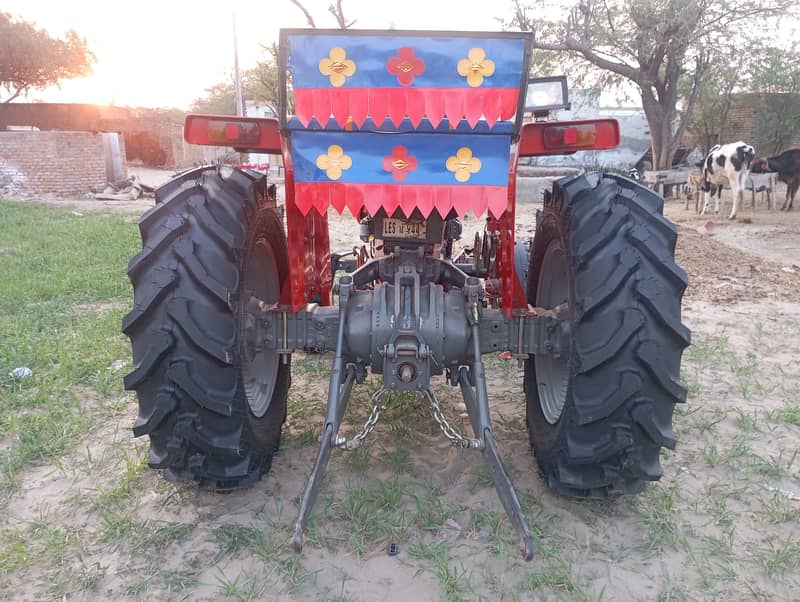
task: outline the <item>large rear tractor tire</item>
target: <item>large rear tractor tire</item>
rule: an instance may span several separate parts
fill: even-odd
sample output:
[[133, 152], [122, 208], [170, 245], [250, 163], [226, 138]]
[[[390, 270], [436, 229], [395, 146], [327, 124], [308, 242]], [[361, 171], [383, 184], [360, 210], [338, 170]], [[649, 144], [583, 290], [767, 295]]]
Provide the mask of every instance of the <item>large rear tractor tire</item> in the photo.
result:
[[133, 428], [134, 436], [150, 435], [149, 467], [164, 470], [164, 477], [172, 481], [197, 481], [202, 488], [228, 490], [252, 484], [270, 469], [273, 455], [279, 447], [290, 378], [290, 366], [275, 353], [245, 346], [246, 334], [253, 332], [251, 315], [258, 300], [274, 304], [288, 272], [288, 254], [285, 234], [273, 200], [267, 193], [265, 176], [223, 166], [199, 168], [183, 174], [156, 190], [156, 206], [143, 215], [139, 224], [144, 249], [130, 261], [127, 272], [134, 288], [134, 308], [122, 321], [123, 332], [131, 339], [134, 369], [125, 378], [125, 388], [137, 392], [140, 413]]
[[681, 298], [687, 284], [686, 273], [673, 262], [677, 230], [663, 215], [663, 199], [650, 190], [625, 178], [600, 173], [560, 179], [546, 195], [543, 209], [538, 215], [527, 282], [528, 302], [535, 306], [556, 309], [568, 320], [570, 335], [569, 351], [560, 355], [536, 355], [526, 362], [525, 381], [528, 433], [540, 469], [549, 486], [564, 494], [581, 497], [603, 497], [642, 491], [646, 481], [658, 480], [662, 474], [659, 455], [662, 447], [674, 449], [676, 442], [672, 427], [673, 404], [686, 401], [686, 392], [679, 379], [681, 353], [690, 344], [690, 332], [681, 322]]

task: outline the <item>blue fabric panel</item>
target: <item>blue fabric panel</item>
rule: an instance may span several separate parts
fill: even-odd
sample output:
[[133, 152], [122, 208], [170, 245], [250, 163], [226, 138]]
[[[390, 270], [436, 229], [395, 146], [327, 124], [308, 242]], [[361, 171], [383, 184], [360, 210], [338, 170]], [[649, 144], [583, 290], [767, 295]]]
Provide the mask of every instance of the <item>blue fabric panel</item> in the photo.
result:
[[526, 40], [521, 38], [392, 36], [380, 36], [343, 34], [339, 35], [289, 35], [290, 49], [288, 65], [293, 75], [293, 86], [299, 88], [331, 88], [329, 77], [319, 72], [319, 60], [328, 57], [331, 48], [340, 47], [346, 51], [346, 58], [356, 62], [356, 73], [348, 78], [343, 87], [368, 88], [401, 88], [396, 76], [388, 72], [386, 66], [388, 60], [402, 47], [412, 47], [416, 56], [425, 62], [424, 73], [415, 77], [410, 87], [431, 88], [469, 87], [465, 78], [457, 73], [458, 61], [467, 58], [470, 48], [483, 48], [487, 57], [495, 63], [495, 73], [491, 76], [484, 78], [481, 88], [519, 88], [522, 76]]
[[[331, 182], [325, 171], [318, 168], [316, 162], [318, 156], [327, 154], [330, 145], [339, 145], [352, 161], [352, 166], [343, 172], [342, 176], [337, 182], [354, 183], [398, 184], [383, 166], [384, 158], [391, 155], [394, 146], [405, 146], [418, 163], [416, 170], [407, 172], [407, 177], [401, 182], [406, 184], [469, 185], [507, 185], [511, 136], [463, 135], [414, 133], [410, 134], [354, 133], [318, 131], [294, 131], [291, 140], [295, 180], [299, 182]], [[456, 182], [453, 172], [446, 169], [446, 160], [463, 147], [470, 148], [473, 156], [481, 160], [480, 172], [472, 173], [467, 183]]]

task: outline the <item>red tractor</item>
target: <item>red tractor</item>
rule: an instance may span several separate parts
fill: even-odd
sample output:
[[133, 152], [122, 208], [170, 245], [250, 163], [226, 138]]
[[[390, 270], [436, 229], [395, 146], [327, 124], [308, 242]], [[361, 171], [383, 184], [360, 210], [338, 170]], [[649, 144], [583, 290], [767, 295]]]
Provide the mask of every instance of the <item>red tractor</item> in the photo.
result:
[[[218, 165], [185, 172], [157, 190], [155, 206], [140, 218], [143, 249], [128, 265], [136, 304], [122, 324], [132, 343], [134, 366], [124, 385], [137, 392], [140, 410], [133, 434], [150, 436], [149, 464], [174, 481], [194, 481], [204, 488], [228, 490], [252, 484], [270, 469], [287, 414], [292, 352], [331, 352], [333, 360], [319, 451], [299, 511], [293, 541], [297, 551], [333, 447], [353, 449], [369, 434], [393, 391], [416, 391], [429, 403], [434, 417], [454, 445], [481, 451], [504, 508], [519, 534], [522, 556], [532, 558], [533, 541], [513, 485], [499, 455], [491, 424], [483, 355], [507, 352], [524, 363], [524, 396], [530, 440], [540, 472], [551, 488], [570, 496], [603, 497], [636, 492], [661, 476], [659, 450], [674, 447], [673, 406], [687, 397], [679, 378], [680, 355], [691, 339], [679, 316], [687, 275], [674, 262], [676, 228], [662, 216], [663, 199], [625, 176], [595, 173], [559, 179], [545, 195], [532, 243], [514, 242], [517, 159], [611, 148], [620, 142], [616, 120], [548, 121], [549, 112], [567, 104], [564, 78], [528, 79], [532, 39], [528, 33], [451, 33], [400, 31], [282, 30], [280, 44], [281, 99], [278, 119], [189, 115], [184, 134], [189, 143], [228, 146], [240, 151], [281, 154], [285, 173], [285, 215], [278, 210], [275, 189], [261, 173]], [[351, 391], [369, 372], [382, 378], [369, 421], [351, 441], [339, 431]], [[461, 435], [444, 417], [430, 382], [437, 375], [461, 390], [474, 432]], [[329, 208], [355, 216], [364, 245], [357, 253], [331, 253], [327, 225]], [[459, 252], [462, 215], [487, 215], [484, 230]], [[296, 114], [286, 114], [290, 85]]]

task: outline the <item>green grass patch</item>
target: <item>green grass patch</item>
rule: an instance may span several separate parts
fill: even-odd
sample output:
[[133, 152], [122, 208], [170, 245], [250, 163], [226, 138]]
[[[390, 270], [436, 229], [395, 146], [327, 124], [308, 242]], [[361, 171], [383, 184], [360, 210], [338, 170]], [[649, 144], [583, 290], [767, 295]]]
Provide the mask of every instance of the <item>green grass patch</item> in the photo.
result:
[[384, 540], [403, 541], [409, 538], [408, 525], [402, 505], [405, 485], [396, 479], [389, 481], [375, 480], [366, 484], [351, 484], [346, 487], [340, 508], [341, 516], [346, 522], [346, 539], [354, 551], [359, 555], [365, 554], [369, 548]]
[[766, 570], [770, 576], [781, 577], [800, 566], [800, 544], [790, 536], [787, 536], [785, 540], [779, 540], [771, 539], [766, 542], [766, 545], [757, 555], [759, 562]]
[[126, 299], [130, 296], [130, 288], [125, 274], [128, 261], [140, 249], [139, 234], [129, 215], [88, 215], [78, 216], [69, 211], [42, 205], [0, 202], [0, 273], [4, 282], [0, 299], [0, 312], [11, 315], [27, 313], [25, 306], [52, 301], [66, 302], [72, 304], [99, 300]]
[[411, 544], [408, 551], [409, 557], [421, 561], [422, 566], [436, 577], [440, 583], [443, 600], [465, 600], [477, 598], [476, 587], [472, 580], [472, 574], [462, 566], [458, 567], [450, 563], [449, 550], [447, 546], [443, 544], [425, 543]]
[[481, 508], [470, 509], [470, 518], [468, 531], [475, 534], [482, 541], [486, 541], [487, 549], [492, 553], [499, 556], [504, 556], [513, 550], [512, 535], [508, 521], [505, 515]]
[[425, 531], [436, 533], [442, 528], [448, 515], [447, 510], [441, 500], [442, 493], [440, 489], [431, 483], [424, 485], [424, 491], [421, 493], [412, 493], [415, 508], [414, 513], [414, 521], [418, 527]]
[[[41, 205], [0, 202], [0, 341], [0, 438], [12, 442], [0, 451], [0, 495], [17, 488], [17, 473], [28, 464], [55, 461], [75, 443], [86, 436], [97, 408], [118, 411], [123, 396], [121, 378], [128, 367], [129, 345], [119, 330], [121, 319], [131, 305], [132, 295], [126, 272], [127, 261], [140, 249], [139, 234], [129, 215], [75, 215], [70, 211]], [[27, 366], [32, 373], [25, 377], [13, 376], [13, 370]], [[117, 402], [105, 400], [117, 396]]]
[[83, 545], [76, 533], [57, 525], [55, 516], [49, 515], [40, 517], [27, 524], [24, 529], [16, 529], [5, 528], [0, 531], [0, 583], [9, 574], [16, 570], [36, 565], [58, 565], [63, 564], [66, 557], [78, 550], [83, 549]]
[[639, 513], [640, 518], [646, 529], [644, 545], [644, 550], [651, 554], [659, 554], [668, 548], [676, 546], [684, 540], [676, 505], [677, 501], [677, 488], [658, 485], [650, 486], [645, 494], [640, 498], [642, 506]]
[[384, 448], [384, 453], [380, 459], [381, 465], [396, 474], [401, 475], [409, 473], [411, 469], [410, 458], [410, 452], [408, 447], [404, 438], [400, 437], [395, 437], [395, 443], [394, 447], [388, 449]]
[[574, 593], [578, 591], [579, 587], [573, 574], [570, 565], [562, 560], [549, 563], [542, 567], [534, 569], [528, 572], [525, 579], [525, 586], [529, 591], [534, 592], [541, 590], [551, 590], [555, 592], [559, 592]]
[[782, 407], [768, 413], [768, 419], [772, 422], [791, 425], [800, 425], [800, 405], [787, 402], [786, 401]]

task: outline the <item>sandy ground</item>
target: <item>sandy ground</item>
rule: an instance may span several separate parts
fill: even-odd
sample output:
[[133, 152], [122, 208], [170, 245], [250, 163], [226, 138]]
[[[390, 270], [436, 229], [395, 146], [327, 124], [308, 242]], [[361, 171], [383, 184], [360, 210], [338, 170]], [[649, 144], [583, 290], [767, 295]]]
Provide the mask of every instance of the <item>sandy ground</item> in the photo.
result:
[[[90, 542], [82, 551], [78, 566], [97, 573], [91, 587], [68, 597], [88, 599], [121, 598], [219, 600], [232, 593], [224, 584], [254, 584], [249, 600], [403, 600], [475, 599], [494, 600], [796, 600], [800, 576], [797, 558], [787, 560], [789, 570], [777, 572], [775, 559], [785, 539], [788, 556], [800, 554], [800, 478], [795, 457], [800, 426], [774, 418], [800, 395], [800, 366], [796, 343], [800, 330], [800, 211], [789, 213], [744, 210], [736, 222], [687, 212], [681, 200], [672, 200], [664, 212], [679, 226], [677, 261], [690, 274], [682, 318], [692, 330], [694, 346], [684, 354], [684, 376], [690, 391], [689, 404], [676, 410], [677, 451], [663, 454], [664, 479], [641, 496], [612, 502], [576, 502], [552, 494], [538, 476], [528, 449], [520, 374], [513, 363], [488, 358], [491, 402], [498, 440], [539, 540], [538, 558], [529, 566], [516, 559], [514, 539], [503, 517], [500, 540], [474, 518], [476, 509], [504, 517], [493, 488], [486, 483], [479, 454], [454, 450], [419, 413], [395, 417], [406, 428], [408, 465], [400, 473], [392, 468], [399, 444], [390, 414], [373, 433], [364, 465], [342, 453], [333, 454], [310, 544], [299, 559], [283, 551], [316, 449], [302, 435], [320, 424], [323, 415], [328, 359], [295, 358], [285, 446], [265, 481], [245, 491], [223, 496], [165, 484], [150, 470], [136, 480], [134, 519], [161, 525], [185, 525], [179, 536], [145, 554], [129, 547]], [[132, 398], [118, 422], [100, 427], [61, 465], [29, 468], [7, 509], [6, 525], [30, 524], [45, 512], [57, 512], [62, 522], [80, 533], [99, 529], [99, 519], [82, 500], [92, 491], [113, 486], [121, 468], [112, 459], [144, 452], [147, 442], [131, 439], [128, 430], [137, 411]], [[440, 566], [411, 554], [411, 546], [402, 544], [399, 556], [386, 556], [384, 540], [370, 542], [358, 554], [351, 546], [354, 510], [345, 504], [368, 465], [370, 477], [388, 483], [401, 478], [413, 540], [447, 547], [446, 567], [473, 590], [450, 592]], [[36, 567], [21, 575], [9, 598], [40, 599], [53, 567]], [[220, 534], [233, 525], [262, 532], [261, 547], [244, 544], [220, 556]], [[359, 242], [351, 218], [330, 213], [332, 248], [348, 248]], [[518, 207], [518, 236], [532, 234], [542, 181]], [[436, 491], [443, 528], [430, 530], [417, 519], [427, 491]], [[451, 417], [463, 424], [465, 413], [455, 391], [442, 385], [438, 388]], [[358, 391], [348, 420], [354, 430], [367, 413], [368, 394]], [[761, 514], [780, 491], [789, 508], [776, 523]], [[464, 240], [469, 241], [482, 220], [466, 218]], [[101, 208], [138, 211], [151, 205], [146, 200], [141, 207], [113, 204]], [[759, 470], [755, 458], [777, 467]]]

